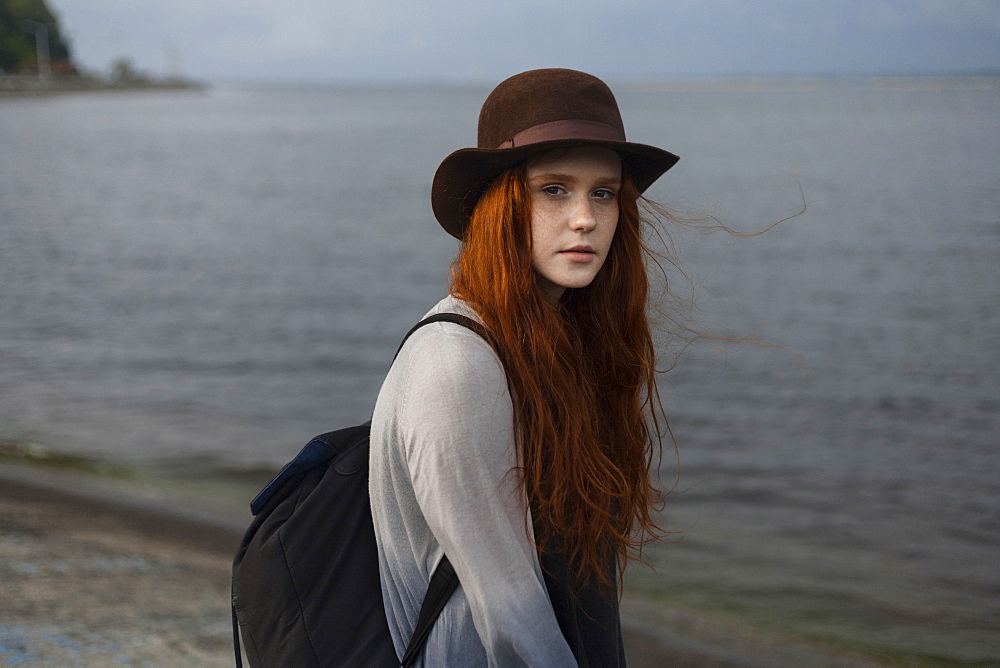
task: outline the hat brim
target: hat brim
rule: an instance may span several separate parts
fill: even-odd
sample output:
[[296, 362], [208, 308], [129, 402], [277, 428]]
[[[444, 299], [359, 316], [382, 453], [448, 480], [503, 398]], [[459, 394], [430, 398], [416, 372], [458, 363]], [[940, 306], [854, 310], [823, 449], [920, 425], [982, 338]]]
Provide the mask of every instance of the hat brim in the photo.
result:
[[444, 159], [435, 174], [432, 187], [432, 206], [435, 217], [449, 234], [461, 240], [475, 205], [495, 178], [537, 153], [555, 149], [585, 145], [609, 148], [619, 154], [623, 162], [628, 168], [637, 189], [641, 194], [680, 159], [676, 154], [648, 145], [619, 141], [607, 141], [575, 138], [546, 141], [508, 149], [487, 149], [469, 148], [457, 150]]

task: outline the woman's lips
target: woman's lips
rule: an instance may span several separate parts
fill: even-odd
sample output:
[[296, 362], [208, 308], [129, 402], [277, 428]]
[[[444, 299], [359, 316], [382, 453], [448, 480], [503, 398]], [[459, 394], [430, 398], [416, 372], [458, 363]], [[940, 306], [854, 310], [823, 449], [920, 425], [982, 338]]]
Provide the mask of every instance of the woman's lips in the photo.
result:
[[560, 252], [563, 255], [572, 262], [583, 263], [590, 263], [595, 259], [596, 255], [590, 246], [575, 246]]

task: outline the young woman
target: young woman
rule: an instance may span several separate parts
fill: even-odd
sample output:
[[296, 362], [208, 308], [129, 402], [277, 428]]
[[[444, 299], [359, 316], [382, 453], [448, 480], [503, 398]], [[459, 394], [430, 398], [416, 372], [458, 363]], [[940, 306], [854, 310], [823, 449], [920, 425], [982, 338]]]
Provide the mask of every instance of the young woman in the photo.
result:
[[422, 657], [426, 666], [611, 666], [625, 664], [617, 607], [620, 577], [628, 559], [657, 531], [652, 514], [659, 497], [649, 475], [661, 434], [653, 348], [646, 314], [647, 284], [638, 197], [679, 159], [667, 151], [626, 141], [618, 106], [608, 86], [593, 76], [571, 70], [549, 69], [521, 73], [501, 83], [486, 100], [480, 113], [478, 147], [456, 151], [443, 161], [433, 181], [432, 204], [439, 223], [463, 243], [452, 268], [451, 293], [430, 311], [465, 314], [486, 326], [492, 341], [454, 323], [434, 323], [417, 330], [404, 346], [384, 381], [372, 418], [370, 490], [386, 612], [398, 655], [408, 643], [433, 569], [446, 554], [461, 581], [431, 631]]

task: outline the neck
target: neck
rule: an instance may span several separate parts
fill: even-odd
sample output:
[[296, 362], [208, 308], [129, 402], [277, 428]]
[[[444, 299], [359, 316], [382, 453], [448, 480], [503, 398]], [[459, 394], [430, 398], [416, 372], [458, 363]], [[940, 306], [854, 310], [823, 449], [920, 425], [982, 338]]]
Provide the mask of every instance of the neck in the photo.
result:
[[536, 282], [545, 299], [551, 306], [556, 307], [558, 303], [565, 291], [565, 288], [551, 282], [537, 274], [536, 275]]

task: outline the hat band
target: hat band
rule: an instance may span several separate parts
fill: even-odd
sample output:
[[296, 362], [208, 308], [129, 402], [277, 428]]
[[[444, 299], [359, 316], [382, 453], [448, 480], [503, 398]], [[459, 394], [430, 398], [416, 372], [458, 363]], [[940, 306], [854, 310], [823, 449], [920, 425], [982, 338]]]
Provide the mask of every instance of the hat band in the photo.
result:
[[555, 140], [576, 139], [585, 139], [601, 141], [625, 141], [625, 135], [623, 131], [615, 127], [595, 121], [570, 119], [550, 122], [530, 127], [518, 133], [498, 146], [497, 149], [511, 149], [517, 147]]

